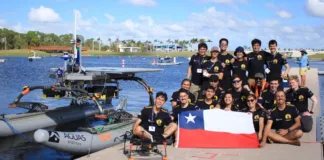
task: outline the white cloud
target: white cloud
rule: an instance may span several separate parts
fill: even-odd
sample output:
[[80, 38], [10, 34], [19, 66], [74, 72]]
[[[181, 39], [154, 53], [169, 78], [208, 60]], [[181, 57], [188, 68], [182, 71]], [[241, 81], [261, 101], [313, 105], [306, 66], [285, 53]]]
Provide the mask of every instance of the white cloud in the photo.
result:
[[53, 9], [44, 7], [45, 6], [40, 6], [40, 8], [36, 9], [35, 8], [31, 8], [29, 13], [28, 16], [28, 17], [30, 21], [41, 22], [59, 22], [61, 19], [58, 13], [56, 13]]
[[138, 6], [151, 7], [155, 6], [158, 4], [153, 0], [124, 0], [124, 2]]
[[324, 17], [324, 1], [322, 0], [307, 0], [306, 5], [306, 11], [311, 15], [317, 17]]
[[263, 23], [264, 26], [267, 27], [274, 27], [278, 25], [278, 21], [276, 20], [264, 20]]
[[151, 18], [153, 17], [147, 16], [140, 16], [139, 19], [145, 23], [147, 23], [147, 24], [149, 27], [153, 26], [154, 22], [155, 21]]
[[244, 4], [248, 4], [248, 0], [237, 0], [238, 3]]
[[92, 27], [95, 22], [96, 24], [97, 19], [96, 17], [92, 17], [89, 19], [83, 19], [82, 15], [80, 11], [75, 9], [74, 11], [73, 9], [74, 13], [77, 15], [77, 22], [79, 25], [77, 26], [82, 27]]
[[289, 19], [287, 18], [292, 18], [292, 14], [284, 10], [280, 10], [282, 11], [277, 11], [276, 13], [279, 17]]
[[104, 15], [109, 21], [111, 24], [115, 19], [115, 17], [107, 13], [104, 14]]
[[179, 31], [177, 32], [181, 31], [185, 31], [185, 28], [177, 24], [171, 24], [173, 25], [168, 25], [167, 28], [172, 31], [177, 31], [175, 32]]
[[293, 28], [288, 26], [284, 26], [281, 30], [282, 32], [289, 33], [294, 33], [294, 32]]

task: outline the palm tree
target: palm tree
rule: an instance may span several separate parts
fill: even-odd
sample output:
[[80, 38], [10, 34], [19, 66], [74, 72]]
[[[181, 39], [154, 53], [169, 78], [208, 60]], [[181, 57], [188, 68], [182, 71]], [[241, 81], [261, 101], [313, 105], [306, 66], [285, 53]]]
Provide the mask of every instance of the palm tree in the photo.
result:
[[108, 41], [110, 45], [109, 45], [111, 49], [111, 38], [108, 38]]
[[98, 50], [100, 50], [100, 44], [101, 40], [99, 36], [97, 39], [98, 43]]
[[212, 42], [209, 38], [207, 41], [207, 42], [209, 46], [211, 42]]

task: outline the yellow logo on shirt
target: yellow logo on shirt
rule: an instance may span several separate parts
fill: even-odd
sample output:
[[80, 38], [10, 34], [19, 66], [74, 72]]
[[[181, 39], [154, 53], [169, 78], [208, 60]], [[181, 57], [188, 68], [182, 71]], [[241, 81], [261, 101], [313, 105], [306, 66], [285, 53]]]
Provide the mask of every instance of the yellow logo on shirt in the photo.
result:
[[210, 105], [210, 109], [213, 109], [214, 107], [214, 105]]
[[243, 101], [247, 100], [246, 99], [246, 96], [242, 96], [241, 99]]
[[219, 69], [218, 65], [217, 67], [216, 65], [214, 68], [214, 71], [218, 71]]
[[286, 114], [285, 117], [286, 121], [287, 120], [291, 119], [291, 115], [290, 114]]
[[216, 100], [218, 100], [218, 96], [216, 94], [214, 97], [214, 100], [218, 101]]
[[207, 60], [204, 60], [203, 63], [207, 62]]
[[262, 55], [258, 55], [257, 58], [258, 60], [262, 60]]
[[274, 64], [277, 64], [278, 62], [277, 58], [276, 60], [275, 58], [273, 61]]
[[274, 104], [276, 104], [276, 100], [274, 100]]
[[297, 98], [301, 101], [305, 100], [304, 99], [304, 97], [305, 96], [301, 95]]
[[225, 61], [226, 64], [229, 64], [230, 62], [229, 58], [228, 60], [227, 58]]
[[241, 69], [245, 69], [246, 67], [246, 65], [245, 64], [241, 64]]
[[255, 115], [254, 118], [256, 120], [258, 120], [260, 118], [259, 115]]
[[188, 99], [188, 103], [191, 103], [191, 99], [189, 97]]
[[156, 122], [157, 125], [160, 126], [162, 125], [162, 120], [161, 119], [157, 119]]

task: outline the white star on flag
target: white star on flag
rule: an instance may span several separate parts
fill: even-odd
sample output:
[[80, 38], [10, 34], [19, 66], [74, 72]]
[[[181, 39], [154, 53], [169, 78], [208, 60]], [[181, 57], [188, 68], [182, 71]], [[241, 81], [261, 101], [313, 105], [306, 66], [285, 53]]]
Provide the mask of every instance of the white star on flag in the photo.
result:
[[190, 112], [189, 115], [190, 116], [185, 116], [185, 117], [187, 120], [187, 125], [190, 121], [191, 122], [195, 123], [194, 118], [197, 116], [192, 116]]

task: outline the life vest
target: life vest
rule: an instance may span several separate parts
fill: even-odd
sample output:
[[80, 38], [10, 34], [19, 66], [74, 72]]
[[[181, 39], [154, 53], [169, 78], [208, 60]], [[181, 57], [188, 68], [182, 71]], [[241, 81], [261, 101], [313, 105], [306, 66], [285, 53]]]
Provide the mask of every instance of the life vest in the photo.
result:
[[259, 92], [259, 88], [256, 84], [257, 83], [255, 83], [251, 85], [251, 89], [254, 89], [254, 93], [257, 99], [258, 99], [260, 95], [258, 94], [260, 93], [261, 94], [264, 90], [266, 88], [269, 86], [268, 82], [267, 82], [263, 80], [262, 81], [261, 88]]

